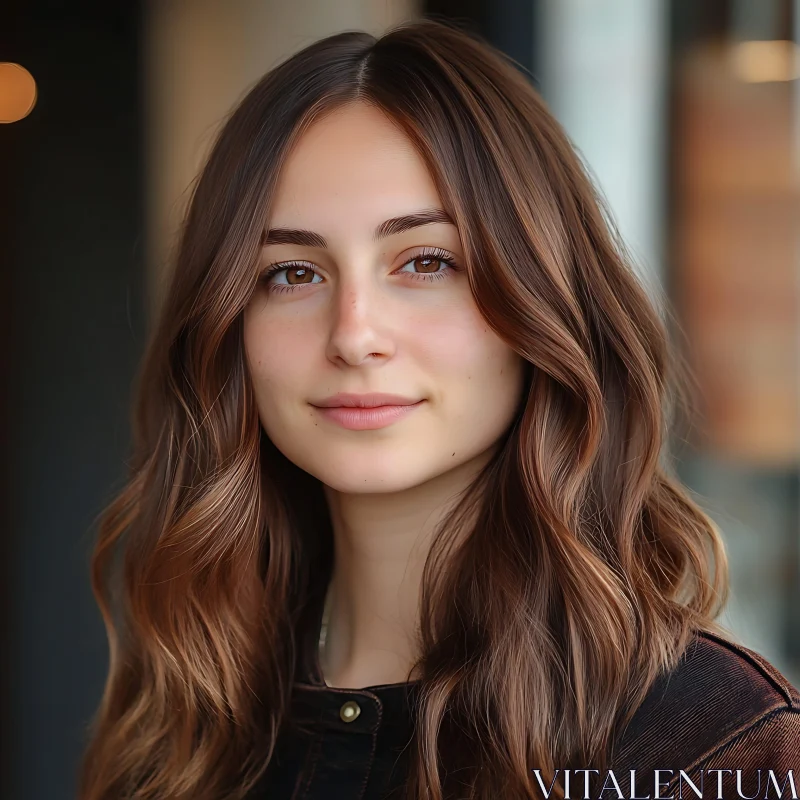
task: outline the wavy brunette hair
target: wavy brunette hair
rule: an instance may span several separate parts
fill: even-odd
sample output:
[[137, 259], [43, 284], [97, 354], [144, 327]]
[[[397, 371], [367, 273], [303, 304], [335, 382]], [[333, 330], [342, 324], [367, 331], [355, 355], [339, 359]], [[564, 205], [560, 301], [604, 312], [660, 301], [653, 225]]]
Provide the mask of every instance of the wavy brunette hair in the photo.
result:
[[331, 575], [332, 529], [320, 482], [290, 463], [270, 442], [260, 424], [243, 350], [242, 315], [257, 282], [259, 253], [279, 170], [294, 142], [322, 114], [353, 101], [371, 103], [400, 125], [428, 164], [444, 206], [459, 227], [472, 294], [485, 320], [529, 365], [518, 415], [492, 458], [438, 531], [425, 571], [421, 599], [419, 711], [407, 788], [409, 798], [533, 798], [532, 765], [550, 780], [556, 768], [608, 764], [616, 734], [635, 711], [658, 673], [674, 666], [696, 629], [721, 630], [714, 621], [727, 595], [727, 567], [719, 533], [669, 471], [663, 456], [679, 360], [670, 356], [665, 325], [636, 279], [607, 215], [566, 136], [514, 63], [472, 35], [427, 19], [401, 25], [380, 38], [349, 31], [318, 41], [282, 63], [260, 80], [227, 119], [193, 190], [169, 290], [138, 376], [130, 481], [101, 517], [93, 565], [93, 586], [107, 626], [111, 667], [82, 767], [81, 800], [242, 798], [263, 773], [288, 710], [304, 611]]

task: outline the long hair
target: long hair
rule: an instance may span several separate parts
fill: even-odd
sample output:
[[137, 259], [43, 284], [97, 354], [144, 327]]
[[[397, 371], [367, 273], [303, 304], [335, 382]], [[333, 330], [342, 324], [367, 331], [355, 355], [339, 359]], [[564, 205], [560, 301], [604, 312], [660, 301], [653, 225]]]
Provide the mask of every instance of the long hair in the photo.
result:
[[318, 41], [282, 63], [261, 79], [225, 121], [192, 193], [167, 293], [137, 380], [130, 481], [102, 515], [92, 569], [93, 585], [108, 631], [111, 665], [82, 768], [81, 799], [242, 798], [263, 772], [287, 715], [304, 609], [330, 568], [332, 529], [320, 482], [282, 457], [261, 428], [243, 349], [242, 314], [256, 286], [259, 253], [279, 170], [294, 142], [321, 114], [350, 102], [371, 103], [400, 125], [425, 160], [460, 234], [472, 295], [488, 325], [527, 362], [528, 375], [518, 415], [490, 461], [437, 532], [421, 587], [420, 694], [407, 789], [409, 798], [534, 798], [533, 766], [551, 778], [556, 769], [608, 763], [616, 733], [630, 717], [659, 673], [674, 666], [696, 630], [713, 630], [727, 593], [727, 567], [719, 533], [673, 475], [664, 456], [677, 360], [671, 356], [664, 324], [634, 273], [609, 219], [568, 139], [527, 79], [511, 61], [474, 36], [438, 22], [417, 20], [376, 37], [351, 31]]

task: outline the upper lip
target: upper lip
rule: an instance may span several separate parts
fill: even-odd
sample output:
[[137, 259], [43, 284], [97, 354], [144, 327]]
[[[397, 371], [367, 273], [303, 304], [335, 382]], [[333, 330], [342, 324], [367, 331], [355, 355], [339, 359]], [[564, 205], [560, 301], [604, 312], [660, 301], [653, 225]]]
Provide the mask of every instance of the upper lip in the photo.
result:
[[346, 407], [369, 408], [384, 406], [404, 406], [416, 404], [420, 399], [414, 399], [395, 394], [375, 393], [363, 394], [339, 393], [311, 404], [320, 407]]

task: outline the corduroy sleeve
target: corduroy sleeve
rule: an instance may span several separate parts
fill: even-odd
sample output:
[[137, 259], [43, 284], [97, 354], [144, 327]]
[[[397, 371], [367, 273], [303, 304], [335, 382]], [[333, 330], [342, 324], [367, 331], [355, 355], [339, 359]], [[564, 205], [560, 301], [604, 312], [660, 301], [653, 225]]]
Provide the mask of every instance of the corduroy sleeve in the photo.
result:
[[704, 798], [743, 799], [800, 798], [800, 709], [782, 706], [730, 736], [714, 750], [682, 774], [675, 775], [660, 793], [661, 798]]

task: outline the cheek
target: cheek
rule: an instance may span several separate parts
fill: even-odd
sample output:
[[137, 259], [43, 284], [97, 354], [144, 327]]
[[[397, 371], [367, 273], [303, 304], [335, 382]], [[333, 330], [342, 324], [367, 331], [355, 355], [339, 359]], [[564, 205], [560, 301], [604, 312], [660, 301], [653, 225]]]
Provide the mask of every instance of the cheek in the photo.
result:
[[277, 324], [272, 320], [255, 318], [250, 320], [245, 319], [244, 340], [248, 364], [259, 404], [271, 402], [275, 397], [302, 385], [305, 365], [310, 364], [312, 344], [309, 337], [305, 336], [290, 323]]
[[419, 321], [415, 327], [415, 345], [419, 359], [431, 368], [431, 374], [441, 376], [447, 383], [443, 390], [457, 382], [474, 397], [517, 390], [522, 370], [521, 358], [499, 338], [475, 308], [461, 306]]

